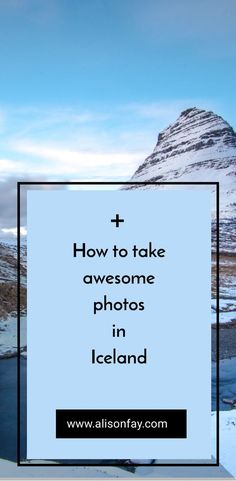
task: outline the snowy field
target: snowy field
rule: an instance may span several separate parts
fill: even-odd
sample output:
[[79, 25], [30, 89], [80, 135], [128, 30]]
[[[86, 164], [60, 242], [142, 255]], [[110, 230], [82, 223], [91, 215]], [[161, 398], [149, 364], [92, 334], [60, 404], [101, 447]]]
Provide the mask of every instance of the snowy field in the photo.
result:
[[131, 473], [122, 470], [118, 468], [88, 467], [75, 468], [71, 467], [59, 467], [41, 468], [32, 467], [27, 466], [26, 468], [22, 467], [18, 468], [15, 463], [8, 461], [0, 459], [0, 479], [14, 478], [27, 479], [27, 478], [34, 479], [39, 479], [39, 476], [47, 479], [52, 477], [58, 479], [60, 478], [65, 480], [69, 478], [85, 479], [98, 478], [117, 478], [124, 476], [124, 472], [126, 478], [133, 477]]
[[[8, 316], [7, 320], [0, 320], [0, 358], [6, 357], [17, 354], [17, 317], [13, 316]], [[22, 351], [26, 346], [26, 316], [21, 316], [21, 345]]]
[[[229, 323], [235, 321], [236, 321], [236, 301], [235, 297], [230, 298], [220, 299], [220, 303], [219, 316], [220, 323]], [[211, 310], [212, 318], [211, 320], [212, 324], [216, 323], [216, 299], [212, 300]]]
[[[231, 411], [221, 411], [220, 414], [220, 462], [231, 475], [236, 479], [236, 409]], [[214, 427], [216, 419], [216, 413], [212, 413], [212, 421], [213, 431], [215, 431]]]

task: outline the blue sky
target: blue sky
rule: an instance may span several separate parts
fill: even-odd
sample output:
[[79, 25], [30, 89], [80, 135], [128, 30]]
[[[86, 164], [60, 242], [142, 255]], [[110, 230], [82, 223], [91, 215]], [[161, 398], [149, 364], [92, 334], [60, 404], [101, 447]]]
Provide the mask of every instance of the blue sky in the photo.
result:
[[0, 180], [10, 181], [21, 178], [65, 180], [82, 179], [128, 180], [136, 168], [153, 149], [159, 131], [175, 120], [183, 109], [194, 106], [212, 110], [221, 115], [236, 129], [236, 98], [235, 94], [236, 76], [235, 62], [236, 58], [236, 4], [235, 0], [45, 0], [0, 0]]

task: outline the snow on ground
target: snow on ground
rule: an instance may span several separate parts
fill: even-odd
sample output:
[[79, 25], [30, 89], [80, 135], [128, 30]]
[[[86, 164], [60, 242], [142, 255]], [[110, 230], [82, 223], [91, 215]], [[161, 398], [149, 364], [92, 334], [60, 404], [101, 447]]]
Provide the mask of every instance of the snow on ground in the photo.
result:
[[[13, 355], [17, 353], [17, 317], [13, 316], [8, 316], [7, 320], [0, 320], [0, 357], [7, 357]], [[24, 348], [26, 345], [26, 316], [21, 316], [21, 348]]]
[[[220, 462], [226, 470], [230, 472], [236, 478], [236, 410], [231, 411], [221, 411], [220, 414]], [[215, 432], [216, 413], [214, 412], [212, 415], [212, 421], [213, 431]]]
[[220, 323], [229, 323], [233, 321], [236, 321], [236, 313], [235, 311], [233, 312], [220, 312]]
[[[220, 323], [228, 323], [234, 321], [236, 321], [236, 299], [234, 298], [223, 298], [225, 299], [220, 299], [220, 315], [219, 317]], [[213, 324], [216, 323], [216, 301], [215, 298], [212, 302], [211, 308], [212, 322]]]
[[37, 468], [28, 466], [24, 468], [25, 467], [17, 467], [15, 463], [8, 461], [0, 459], [0, 479], [24, 478], [22, 479], [34, 478], [39, 479], [39, 475], [46, 479], [50, 477], [58, 479], [78, 478], [82, 479], [103, 478], [118, 478], [125, 474], [125, 478], [133, 477], [133, 475], [127, 471], [122, 472], [119, 468], [109, 467], [82, 467], [78, 468], [57, 466], [46, 468], [48, 467]]

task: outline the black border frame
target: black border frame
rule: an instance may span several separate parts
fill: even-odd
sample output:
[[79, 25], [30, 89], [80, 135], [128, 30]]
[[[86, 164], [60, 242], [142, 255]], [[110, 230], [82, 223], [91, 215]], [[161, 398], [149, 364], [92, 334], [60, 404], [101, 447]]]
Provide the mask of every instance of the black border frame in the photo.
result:
[[[39, 181], [27, 182], [21, 181], [17, 183], [17, 466], [20, 467], [61, 467], [117, 467], [124, 468], [127, 466], [123, 463], [107, 464], [79, 464], [65, 463], [55, 464], [56, 459], [53, 464], [47, 463], [25, 463], [20, 461], [20, 412], [21, 408], [20, 399], [20, 313], [20, 206], [20, 201], [21, 185], [111, 185], [135, 185], [139, 186], [154, 185], [213, 185], [216, 189], [216, 463], [168, 463], [152, 464], [153, 467], [220, 467], [220, 451], [219, 428], [219, 399], [220, 377], [220, 362], [219, 352], [220, 348], [219, 337], [219, 251], [219, 200], [220, 196], [219, 189], [219, 182], [117, 182], [88, 182], [78, 181], [70, 182], [58, 181], [47, 182]], [[147, 464], [131, 464], [126, 467], [147, 467]]]

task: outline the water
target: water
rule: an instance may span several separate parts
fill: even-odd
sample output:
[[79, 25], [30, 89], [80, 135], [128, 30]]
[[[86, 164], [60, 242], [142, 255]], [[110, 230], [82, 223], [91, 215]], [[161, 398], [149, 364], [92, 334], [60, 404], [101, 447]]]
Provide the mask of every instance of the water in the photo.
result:
[[[1, 359], [0, 362], [0, 458], [16, 461], [17, 453], [17, 377], [17, 358], [11, 358], [9, 359]], [[26, 422], [24, 412], [26, 409], [26, 359], [21, 359], [21, 373], [22, 391], [24, 395], [22, 402], [24, 409], [22, 412], [22, 428], [24, 427]], [[25, 429], [21, 429], [21, 446], [25, 446], [26, 441], [25, 436]]]
[[[220, 410], [228, 410], [232, 409], [230, 405], [224, 403], [223, 400], [225, 398], [232, 399], [236, 399], [236, 357], [229, 359], [225, 359], [220, 362]], [[213, 362], [212, 369], [212, 409], [215, 410], [216, 408], [216, 364]]]
[[[0, 362], [0, 458], [16, 462], [17, 458], [17, 357], [6, 359], [1, 359]], [[20, 441], [21, 449], [21, 459], [26, 459], [26, 370], [27, 362], [25, 358], [21, 358], [21, 386], [22, 390], [21, 403], [21, 427], [20, 431], [21, 437]], [[111, 460], [96, 460], [98, 463], [111, 464], [115, 463]], [[80, 462], [88, 465], [96, 462], [93, 460], [85, 460], [81, 459]], [[64, 464], [73, 462], [73, 460], [63, 460]], [[74, 460], [75, 464], [78, 463], [78, 460]]]
[[[17, 369], [17, 362], [16, 358], [0, 359], [0, 458], [16, 461], [17, 419], [17, 393], [16, 389]], [[220, 409], [225, 411], [232, 408], [222, 402], [223, 398], [236, 398], [236, 357], [231, 359], [222, 360], [220, 364], [221, 383], [220, 384]], [[22, 396], [21, 435], [22, 457], [25, 457], [25, 452], [26, 440], [25, 436], [26, 430], [26, 421], [25, 417], [26, 407], [26, 360], [21, 358], [21, 376]], [[213, 396], [212, 409], [215, 410], [216, 402], [215, 363], [213, 363], [213, 375], [212, 388]], [[85, 462], [89, 465], [89, 460]]]

